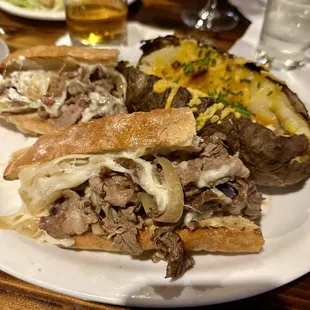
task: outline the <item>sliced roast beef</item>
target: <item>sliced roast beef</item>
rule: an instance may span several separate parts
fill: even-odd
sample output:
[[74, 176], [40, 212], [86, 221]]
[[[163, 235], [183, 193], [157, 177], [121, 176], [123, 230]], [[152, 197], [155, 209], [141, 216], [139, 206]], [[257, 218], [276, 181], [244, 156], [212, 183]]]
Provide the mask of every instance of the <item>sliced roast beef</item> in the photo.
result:
[[68, 85], [67, 89], [69, 94], [74, 96], [81, 93], [87, 93], [88, 91], [92, 91], [94, 90], [94, 86], [92, 85], [83, 84], [81, 81], [77, 80], [73, 80], [69, 82]]
[[122, 84], [120, 80], [120, 76], [113, 71], [106, 70], [100, 65], [91, 65], [93, 66], [83, 67], [81, 77], [81, 82], [87, 85], [95, 86], [96, 91], [103, 90], [103, 93], [108, 93], [112, 95], [117, 98], [121, 98], [123, 94], [123, 90], [121, 88], [120, 84]]
[[89, 179], [89, 184], [90, 190], [94, 192], [99, 195], [103, 196], [104, 192], [103, 185], [104, 187], [103, 179], [99, 174], [98, 176], [94, 176]]
[[[136, 162], [132, 159], [128, 158], [124, 158], [120, 157], [122, 158], [116, 158], [114, 161], [126, 169], [130, 170], [131, 174], [134, 179], [136, 179], [138, 178], [138, 174], [142, 167]], [[134, 182], [133, 183], [131, 177], [130, 179], [133, 185], [137, 186]], [[137, 188], [136, 190], [138, 190]]]
[[136, 176], [141, 167], [137, 162], [136, 163], [133, 159], [127, 158], [116, 158], [115, 161], [117, 163], [123, 167], [129, 170], [135, 174]]
[[5, 91], [7, 86], [5, 85], [0, 84], [0, 95], [4, 94]]
[[247, 198], [248, 203], [244, 211], [244, 215], [249, 218], [252, 219], [256, 219], [260, 217], [261, 215], [261, 207], [263, 199], [262, 195], [257, 189], [254, 181], [250, 181], [248, 185], [248, 190], [247, 195], [248, 193], [248, 200]]
[[64, 90], [64, 81], [62, 77], [56, 74], [53, 74], [50, 78], [50, 80], [47, 92], [45, 95], [48, 98], [56, 98], [61, 96]]
[[89, 180], [89, 187], [86, 191], [87, 196], [95, 207], [100, 207], [104, 200], [113, 206], [124, 208], [128, 203], [134, 204], [137, 202], [137, 198], [136, 194], [139, 189], [137, 185], [132, 181], [130, 176], [126, 174], [122, 174], [101, 170], [101, 175], [92, 177]]
[[156, 262], [160, 259], [167, 261], [166, 278], [175, 277], [182, 275], [183, 273], [194, 265], [194, 261], [192, 257], [185, 251], [184, 245], [181, 239], [177, 233], [172, 230], [174, 229], [170, 226], [163, 227], [157, 228], [154, 232], [152, 239], [158, 249], [153, 258], [153, 261]]
[[187, 186], [186, 185], [197, 181], [201, 173], [201, 172], [203, 165], [203, 161], [205, 160], [197, 158], [192, 160], [186, 161], [181, 162], [180, 164], [175, 167], [178, 175], [183, 186]]
[[39, 117], [46, 120], [47, 119], [49, 119], [49, 115], [47, 111], [46, 112], [45, 108], [41, 107], [38, 109], [38, 113]]
[[101, 210], [104, 203], [104, 202], [103, 182], [101, 178], [102, 177], [96, 176], [89, 178], [89, 185], [85, 190], [85, 196], [89, 199], [97, 214], [99, 214]]
[[251, 219], [255, 219], [260, 216], [262, 200], [262, 195], [257, 190], [255, 185], [253, 181], [247, 182], [243, 180], [238, 178], [235, 182], [230, 182], [229, 185], [238, 193], [233, 199], [233, 204], [227, 207], [226, 211], [227, 211], [232, 215], [238, 215], [242, 214]]
[[138, 230], [142, 228], [142, 224], [139, 220], [133, 221], [129, 220], [119, 209], [118, 211], [111, 206], [106, 201], [103, 207], [105, 217], [102, 221], [102, 228], [107, 238], [112, 240], [115, 245], [119, 248], [121, 252], [126, 254], [133, 255], [138, 255], [142, 254], [143, 250], [137, 239]]
[[51, 121], [56, 128], [61, 129], [66, 128], [74, 124], [80, 119], [85, 108], [90, 102], [90, 100], [88, 96], [84, 94], [78, 94], [73, 98], [66, 102], [66, 104], [61, 108], [62, 114], [57, 118], [52, 118]]
[[198, 187], [209, 187], [228, 182], [236, 177], [247, 178], [249, 175], [249, 171], [237, 156], [230, 156], [225, 148], [221, 139], [222, 137], [215, 134], [213, 136], [205, 138], [204, 145], [204, 149], [198, 158], [182, 162], [175, 167], [183, 187], [191, 183], [197, 183]]
[[134, 203], [137, 201], [136, 192], [137, 186], [131, 181], [129, 176], [121, 175], [114, 174], [114, 175], [108, 177], [104, 179], [104, 184], [103, 189], [105, 193], [105, 197], [104, 200], [108, 202], [113, 206], [124, 207], [130, 202]]
[[126, 208], [123, 208], [120, 210], [123, 216], [127, 218], [129, 221], [133, 221], [137, 222], [142, 223], [143, 221], [140, 215], [137, 216], [137, 214], [141, 209], [141, 205], [139, 204], [135, 205], [133, 205]]
[[232, 199], [224, 195], [224, 194], [217, 190], [216, 190], [209, 189], [204, 191], [195, 197], [189, 204], [191, 205], [192, 209], [196, 211], [201, 212], [205, 211], [205, 209], [214, 207], [215, 206], [217, 207], [228, 206], [232, 204]]
[[194, 184], [189, 184], [185, 186], [183, 186], [184, 194], [186, 203], [187, 202], [197, 195], [202, 192], [202, 189], [197, 188]]
[[[142, 220], [140, 216], [137, 216], [135, 212], [140, 209], [136, 197], [137, 185], [134, 184], [129, 175], [121, 175], [117, 173], [102, 169], [100, 175], [90, 178], [89, 183], [89, 187], [86, 192], [96, 210], [102, 210], [100, 224], [96, 226], [92, 226], [92, 228], [97, 234], [101, 234], [112, 240], [115, 245], [119, 248], [122, 253], [133, 255], [140, 255], [143, 251], [137, 240], [137, 236], [139, 229], [142, 229]], [[129, 202], [131, 205], [127, 206]]]
[[50, 216], [41, 217], [40, 224], [40, 228], [45, 231], [51, 236], [58, 239], [68, 238], [74, 235], [79, 235], [85, 232], [89, 229], [89, 225], [98, 221], [98, 217], [96, 213], [92, 210], [89, 203], [85, 198], [81, 198], [77, 193], [71, 190], [63, 190], [63, 202], [57, 202], [51, 206], [50, 212]]
[[110, 80], [100, 79], [101, 80], [97, 80], [92, 83], [97, 87], [99, 86], [101, 88], [111, 93], [112, 93], [115, 88], [115, 86]]

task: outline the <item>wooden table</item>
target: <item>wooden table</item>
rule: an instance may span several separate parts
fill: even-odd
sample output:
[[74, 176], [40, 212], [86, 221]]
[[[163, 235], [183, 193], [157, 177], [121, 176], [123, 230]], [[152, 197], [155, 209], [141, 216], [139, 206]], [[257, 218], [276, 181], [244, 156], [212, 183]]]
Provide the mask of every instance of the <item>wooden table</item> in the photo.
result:
[[[227, 49], [244, 33], [250, 22], [244, 18], [242, 18], [238, 28], [230, 32], [222, 33], [215, 35], [194, 32], [185, 28], [180, 21], [180, 13], [183, 8], [188, 7], [201, 7], [205, 1], [195, 1], [179, 0], [144, 0], [142, 4], [139, 0], [130, 6], [129, 15], [130, 20], [135, 20], [150, 25], [170, 29], [176, 29], [176, 34], [190, 34], [195, 36], [208, 38], [216, 44]], [[74, 309], [78, 310], [99, 309], [125, 309], [80, 300], [52, 292], [26, 283], [0, 271], [0, 310], [57, 309]], [[4, 13], [0, 11], [0, 37], [6, 41], [11, 51], [40, 44], [54, 44], [58, 38], [66, 32], [66, 27], [64, 22], [48, 22], [28, 20], [12, 16]], [[293, 309], [295, 310], [310, 309], [310, 273], [291, 283], [270, 292], [254, 297], [231, 303], [209, 307], [208, 309], [218, 310], [231, 309], [249, 309], [255, 306], [261, 309]], [[228, 6], [222, 0], [219, 5]]]

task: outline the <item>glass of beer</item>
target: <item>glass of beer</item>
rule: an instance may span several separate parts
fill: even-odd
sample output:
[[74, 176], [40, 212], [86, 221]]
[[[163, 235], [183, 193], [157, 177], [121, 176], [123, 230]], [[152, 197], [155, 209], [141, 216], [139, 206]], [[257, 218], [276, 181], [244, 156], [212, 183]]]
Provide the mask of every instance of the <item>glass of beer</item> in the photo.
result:
[[112, 45], [127, 45], [127, 15], [128, 11], [127, 0], [65, 0], [66, 20], [71, 40], [73, 45], [85, 45], [89, 46]]

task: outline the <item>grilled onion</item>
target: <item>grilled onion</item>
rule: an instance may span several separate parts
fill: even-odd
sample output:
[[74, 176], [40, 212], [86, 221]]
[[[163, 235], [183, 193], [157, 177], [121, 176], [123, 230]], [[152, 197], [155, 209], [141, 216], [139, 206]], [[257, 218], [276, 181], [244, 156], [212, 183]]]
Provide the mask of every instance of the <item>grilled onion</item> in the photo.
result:
[[152, 196], [146, 193], [140, 194], [140, 199], [142, 203], [146, 213], [152, 216], [155, 221], [166, 223], [174, 223], [178, 222], [181, 217], [183, 213], [184, 200], [184, 196], [182, 186], [179, 178], [173, 166], [170, 161], [165, 158], [162, 157], [155, 159], [154, 164], [159, 164], [162, 168], [162, 173], [164, 181], [168, 189], [168, 196], [169, 194], [168, 204], [165, 211], [159, 216], [154, 216], [158, 208]]

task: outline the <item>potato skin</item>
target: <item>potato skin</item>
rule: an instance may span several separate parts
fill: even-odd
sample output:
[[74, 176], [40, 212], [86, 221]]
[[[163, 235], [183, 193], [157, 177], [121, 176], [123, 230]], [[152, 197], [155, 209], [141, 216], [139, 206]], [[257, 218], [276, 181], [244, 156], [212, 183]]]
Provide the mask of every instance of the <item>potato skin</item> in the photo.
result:
[[[157, 93], [153, 91], [153, 86], [160, 78], [153, 75], [148, 75], [131, 66], [126, 66], [126, 62], [119, 62], [118, 69], [126, 79], [127, 83], [126, 104], [128, 112], [131, 113], [141, 111], [147, 112], [154, 109], [161, 109], [165, 108], [165, 104], [170, 92], [170, 89], [168, 89], [162, 93]], [[187, 104], [190, 100], [191, 96], [189, 92], [184, 88], [180, 87], [174, 97], [172, 102], [171, 107], [176, 107], [178, 108], [187, 106]]]
[[[227, 138], [227, 146], [231, 154], [238, 152], [241, 159], [251, 172], [251, 176], [257, 184], [268, 186], [285, 186], [297, 183], [309, 177], [310, 175], [310, 150], [309, 141], [305, 135], [281, 136], [277, 136], [269, 129], [246, 118], [235, 119], [234, 115], [230, 114], [221, 124], [212, 123], [207, 123], [198, 133], [202, 136], [209, 135], [215, 132], [221, 132], [225, 134]], [[170, 90], [168, 89], [163, 93], [157, 93], [153, 92], [153, 84], [160, 79], [152, 75], [147, 75], [133, 67], [127, 67], [124, 63], [119, 65], [119, 69], [126, 79], [128, 84], [126, 100], [126, 104], [129, 112], [142, 111], [149, 111], [156, 108], [164, 108]], [[192, 97], [185, 88], [180, 87], [172, 102], [172, 107], [185, 107]], [[303, 105], [299, 107], [299, 113], [303, 113], [306, 118], [305, 110]], [[212, 99], [208, 104], [212, 105]], [[206, 97], [206, 101], [211, 99]]]

